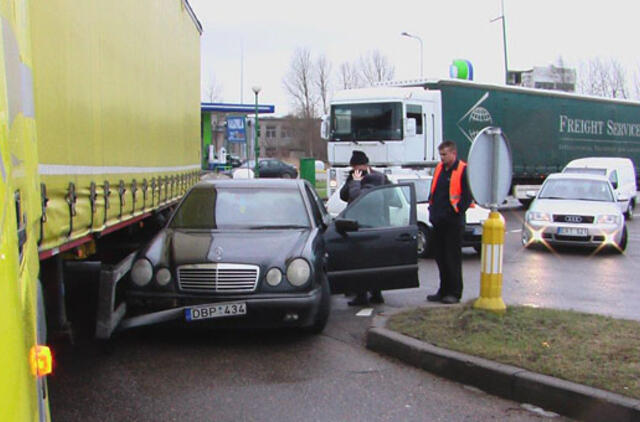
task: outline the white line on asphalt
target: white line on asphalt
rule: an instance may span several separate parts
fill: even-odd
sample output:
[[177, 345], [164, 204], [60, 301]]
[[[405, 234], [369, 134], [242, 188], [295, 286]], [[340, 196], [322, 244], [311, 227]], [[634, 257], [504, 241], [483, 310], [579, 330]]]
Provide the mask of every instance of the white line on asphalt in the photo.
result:
[[373, 312], [373, 308], [362, 308], [357, 314], [356, 312], [356, 316], [365, 317], [369, 317], [371, 316]]
[[522, 231], [522, 229], [514, 229], [516, 230], [511, 230], [507, 232], [509, 233], [518, 233]]

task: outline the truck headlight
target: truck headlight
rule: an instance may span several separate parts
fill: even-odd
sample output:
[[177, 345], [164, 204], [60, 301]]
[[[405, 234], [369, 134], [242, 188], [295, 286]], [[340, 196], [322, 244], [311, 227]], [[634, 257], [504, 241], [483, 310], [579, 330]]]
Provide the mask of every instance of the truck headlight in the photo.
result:
[[151, 264], [148, 260], [143, 258], [144, 259], [138, 259], [133, 265], [131, 271], [131, 279], [133, 283], [140, 287], [144, 286], [150, 282], [152, 278], [153, 274], [153, 268]]
[[311, 271], [310, 266], [306, 260], [302, 258], [297, 258], [288, 264], [286, 272], [287, 278], [292, 285], [296, 286], [300, 286], [306, 283], [310, 276]]
[[549, 222], [551, 221], [551, 217], [549, 213], [544, 212], [540, 212], [530, 211], [527, 215], [527, 221], [544, 221]]
[[156, 276], [156, 281], [160, 286], [164, 286], [168, 284], [171, 280], [172, 276], [170, 270], [167, 268], [162, 268], [157, 271]]
[[618, 224], [619, 220], [619, 216], [614, 214], [609, 214], [607, 215], [601, 215], [597, 216], [596, 223], [599, 224]]
[[266, 275], [266, 281], [269, 285], [274, 287], [281, 283], [282, 277], [282, 273], [279, 269], [274, 267], [269, 270]]

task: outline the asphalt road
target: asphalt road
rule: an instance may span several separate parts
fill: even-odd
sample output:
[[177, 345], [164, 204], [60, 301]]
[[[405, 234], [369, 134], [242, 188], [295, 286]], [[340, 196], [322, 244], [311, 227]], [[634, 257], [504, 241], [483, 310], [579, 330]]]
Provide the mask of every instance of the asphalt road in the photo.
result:
[[[492, 397], [474, 389], [445, 380], [366, 350], [363, 338], [372, 317], [355, 316], [361, 310], [348, 307], [344, 296], [334, 296], [329, 324], [322, 335], [310, 336], [284, 331], [257, 331], [225, 332], [178, 326], [146, 328], [120, 334], [106, 348], [88, 339], [81, 339], [72, 347], [56, 350], [56, 367], [49, 381], [53, 421], [272, 421], [314, 420], [321, 421], [491, 421], [540, 421], [540, 416], [524, 409], [520, 404]], [[507, 305], [518, 304], [581, 310], [640, 320], [640, 287], [637, 281], [640, 250], [640, 219], [629, 222], [629, 244], [626, 254], [600, 253], [570, 249], [553, 252], [521, 249], [519, 238], [523, 210], [503, 211], [507, 222], [503, 297]], [[437, 290], [437, 268], [432, 260], [422, 260], [420, 266], [421, 288], [385, 292], [386, 304], [375, 306], [374, 313], [385, 309], [425, 304], [425, 295]], [[464, 262], [465, 287], [463, 300], [471, 300], [479, 295], [480, 259], [471, 249], [465, 249]]]

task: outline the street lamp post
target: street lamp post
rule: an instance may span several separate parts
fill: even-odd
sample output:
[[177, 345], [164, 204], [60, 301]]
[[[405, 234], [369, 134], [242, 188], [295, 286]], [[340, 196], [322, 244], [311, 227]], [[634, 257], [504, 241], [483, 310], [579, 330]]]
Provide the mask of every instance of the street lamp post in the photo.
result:
[[255, 114], [254, 137], [254, 157], [255, 161], [254, 172], [256, 178], [259, 177], [259, 167], [258, 163], [259, 157], [259, 136], [260, 132], [259, 128], [258, 111], [258, 95], [261, 89], [261, 86], [253, 86], [252, 89], [255, 95]]
[[509, 74], [508, 67], [507, 42], [506, 37], [506, 25], [504, 11], [504, 0], [501, 0], [501, 15], [489, 21], [493, 22], [501, 19], [502, 23], [503, 45], [504, 56], [505, 78], [505, 84], [508, 84], [508, 78]]
[[406, 32], [402, 32], [400, 36], [404, 36], [418, 40], [420, 44], [420, 77], [422, 80], [423, 76], [423, 43], [422, 39], [418, 36], [410, 34]]

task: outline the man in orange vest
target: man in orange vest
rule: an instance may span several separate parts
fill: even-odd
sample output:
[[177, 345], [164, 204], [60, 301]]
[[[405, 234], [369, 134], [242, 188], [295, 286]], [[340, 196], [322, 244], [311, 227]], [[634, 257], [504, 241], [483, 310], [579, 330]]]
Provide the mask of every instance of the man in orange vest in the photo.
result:
[[430, 221], [433, 227], [431, 243], [440, 274], [440, 287], [436, 294], [428, 295], [426, 300], [449, 304], [458, 303], [461, 299], [463, 287], [462, 274], [462, 256], [461, 247], [465, 221], [465, 213], [472, 201], [466, 173], [466, 162], [457, 159], [457, 146], [451, 141], [446, 141], [439, 145], [439, 153], [442, 161], [437, 165], [431, 185], [430, 200]]

